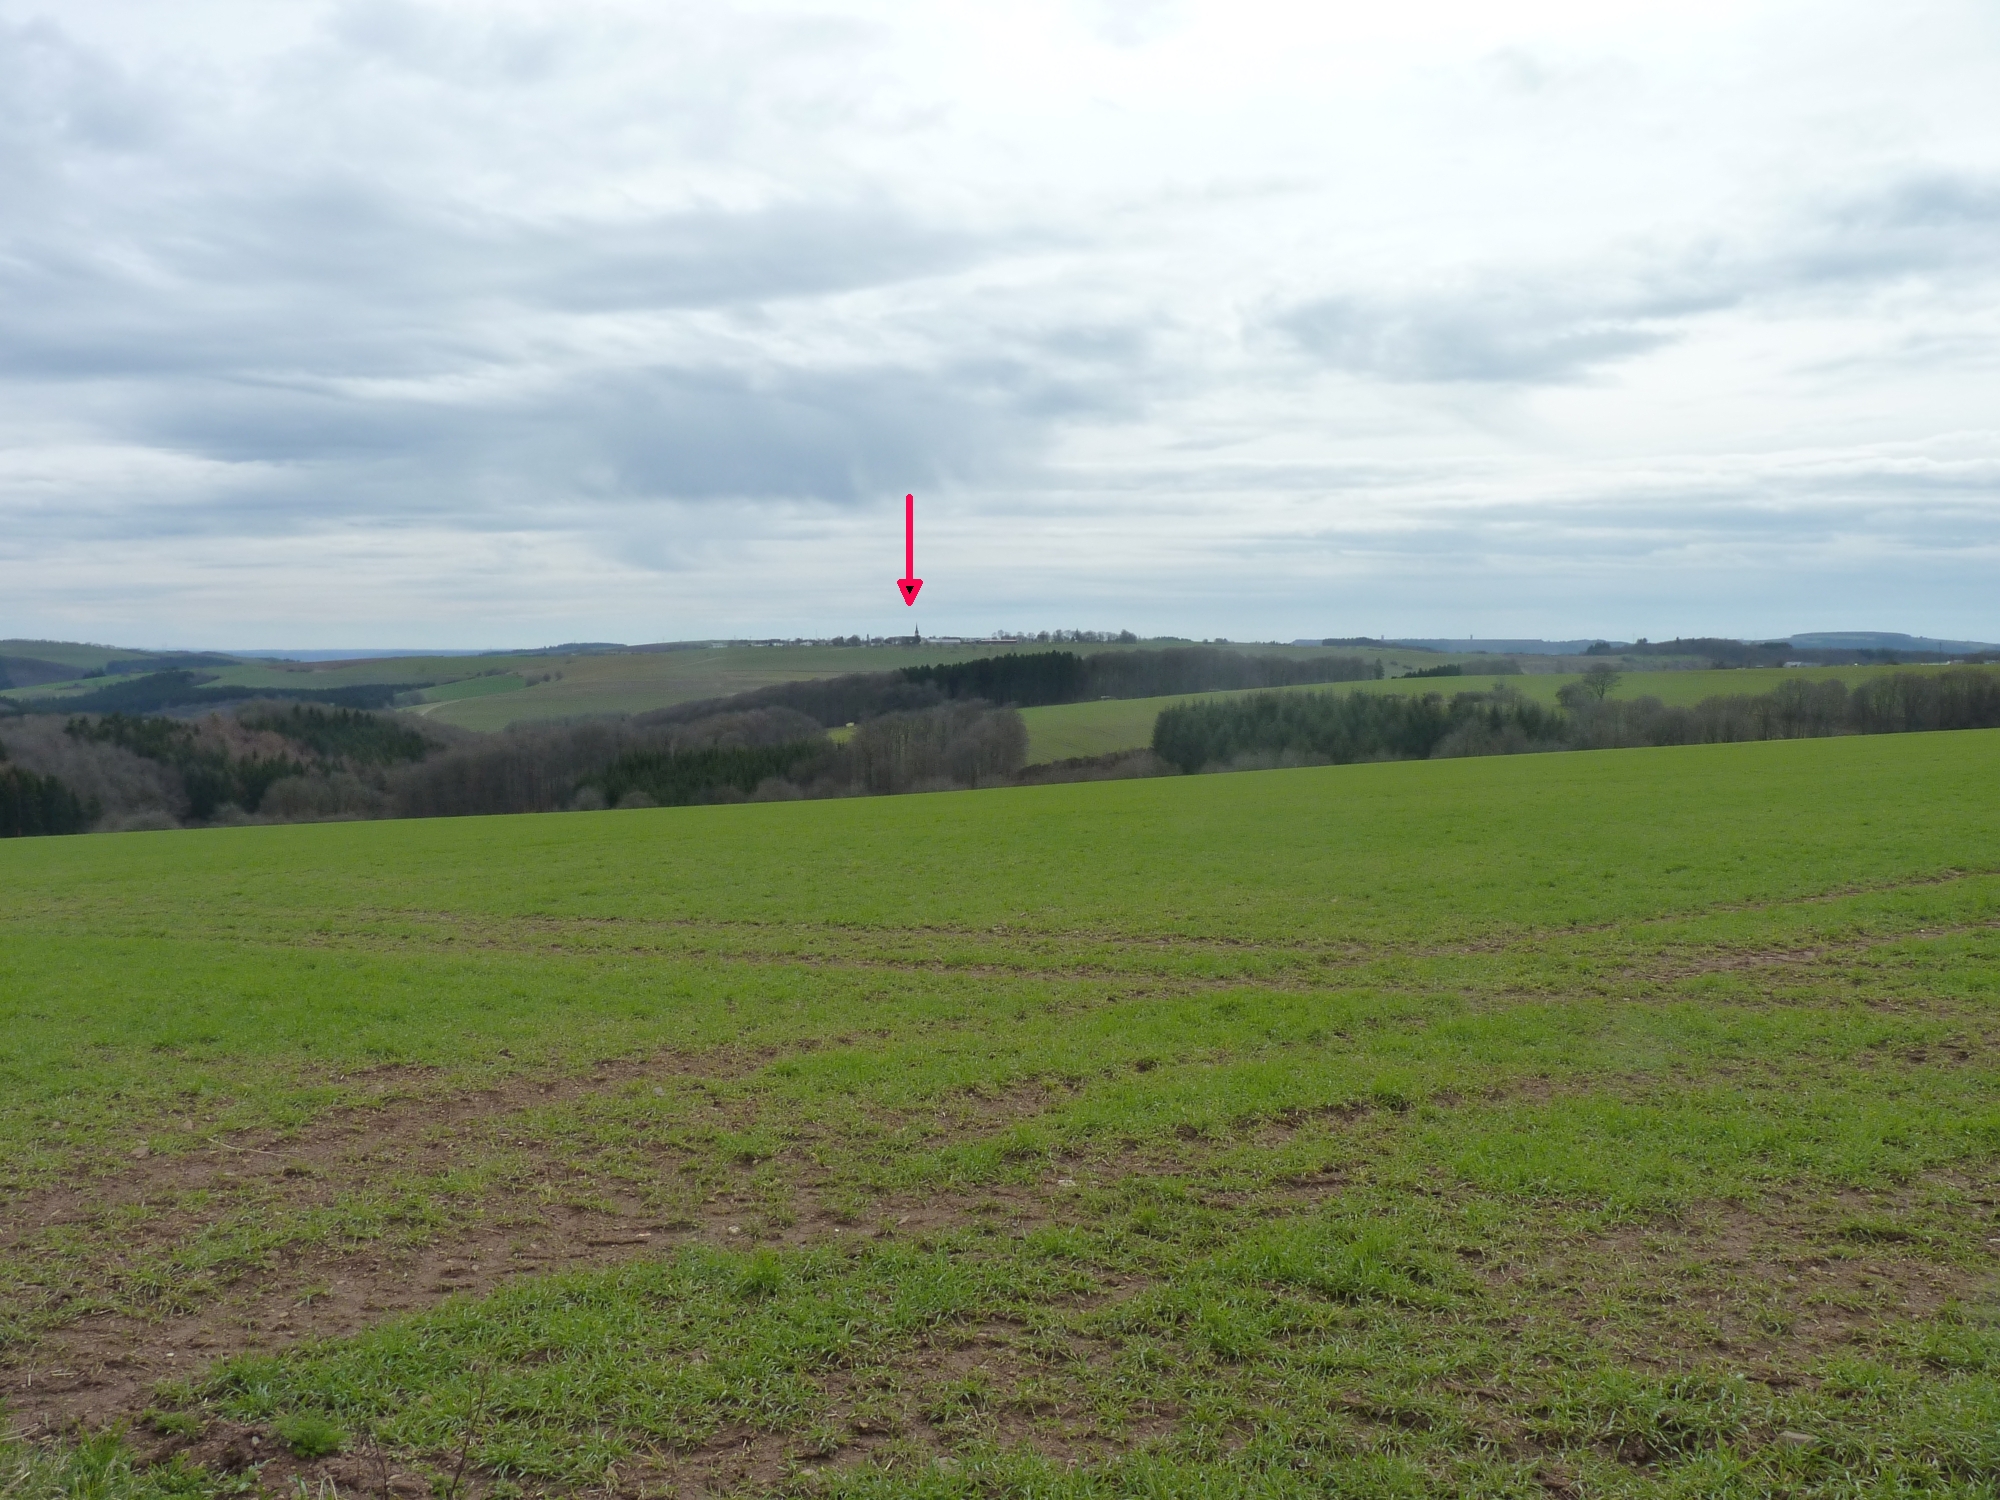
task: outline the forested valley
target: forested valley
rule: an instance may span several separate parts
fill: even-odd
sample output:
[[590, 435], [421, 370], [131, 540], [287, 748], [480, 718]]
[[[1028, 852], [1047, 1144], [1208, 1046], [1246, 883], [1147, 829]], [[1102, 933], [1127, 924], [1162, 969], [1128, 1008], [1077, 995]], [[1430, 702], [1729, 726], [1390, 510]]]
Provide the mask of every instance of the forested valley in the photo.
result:
[[1156, 718], [1150, 747], [1032, 766], [1020, 707], [1101, 697], [1309, 685], [1374, 677], [1377, 669], [1358, 658], [1264, 658], [1196, 648], [1080, 656], [1063, 650], [786, 684], [646, 713], [521, 725], [488, 735], [395, 713], [313, 702], [261, 700], [171, 714], [22, 715], [0, 721], [0, 837], [238, 823], [453, 816], [840, 797], [1285, 766], [2000, 726], [2000, 675], [1975, 667], [1889, 674], [1860, 683], [1788, 681], [1766, 694], [1713, 696], [1691, 706], [1609, 696], [1619, 674], [1597, 667], [1544, 704], [1503, 683], [1469, 692], [1258, 691], [1170, 706]]

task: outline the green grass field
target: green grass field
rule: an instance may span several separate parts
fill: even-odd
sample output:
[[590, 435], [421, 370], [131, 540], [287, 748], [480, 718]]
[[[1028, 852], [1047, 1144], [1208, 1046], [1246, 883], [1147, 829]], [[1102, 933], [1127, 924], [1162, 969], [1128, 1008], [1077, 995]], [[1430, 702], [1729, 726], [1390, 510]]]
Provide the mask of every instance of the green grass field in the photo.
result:
[[[1168, 706], [1205, 699], [1243, 696], [1238, 692], [1065, 704], [1022, 710], [1030, 732], [1029, 760], [1032, 764], [1075, 757], [1093, 757], [1149, 745], [1158, 713]], [[1858, 666], [1833, 668], [1646, 671], [1624, 673], [1611, 696], [1625, 699], [1651, 695], [1672, 706], [1692, 705], [1710, 696], [1763, 694], [1785, 679], [1819, 680], [1838, 679], [1851, 686], [1887, 671], [1922, 672], [1938, 668]], [[1468, 676], [1456, 678], [1388, 678], [1384, 680], [1279, 689], [1294, 692], [1360, 691], [1406, 693], [1485, 691], [1499, 682], [1537, 701], [1554, 704], [1560, 687], [1579, 679], [1575, 673], [1537, 673], [1518, 676]]]
[[[552, 671], [560, 675], [517, 692], [454, 702], [426, 713], [440, 720], [478, 730], [502, 729], [509, 723], [601, 713], [637, 713], [677, 703], [722, 696], [789, 681], [823, 678], [858, 672], [883, 672], [916, 665], [968, 661], [1013, 650], [1032, 651], [1067, 649], [1085, 652], [1122, 649], [1110, 646], [1057, 647], [1024, 642], [1018, 646], [826, 647], [731, 647], [649, 654], [630, 653], [560, 658], [522, 670], [532, 677]], [[1319, 648], [1243, 646], [1244, 651], [1293, 657], [1327, 654]]]
[[141, 653], [123, 651], [112, 647], [83, 643], [46, 641], [12, 638], [0, 641], [0, 656], [23, 657], [74, 667], [79, 673], [102, 668], [114, 657]]
[[433, 711], [429, 716], [468, 728], [494, 731], [516, 722], [606, 713], [637, 713], [689, 701], [724, 696], [784, 682], [894, 669], [934, 661], [960, 661], [995, 654], [996, 647], [726, 647], [647, 654], [613, 654], [559, 658], [535, 671], [561, 674], [515, 693], [458, 701]]
[[[488, 683], [496, 680], [495, 674], [526, 664], [526, 670], [546, 670], [544, 657], [507, 655], [491, 657], [403, 657], [324, 663], [288, 663], [248, 660], [201, 669], [212, 685], [264, 689], [326, 689], [404, 682]], [[10, 692], [9, 696], [38, 711], [60, 710], [63, 699], [104, 688], [106, 678], [80, 678]], [[102, 667], [106, 655], [130, 656], [131, 652], [108, 653], [101, 648], [68, 648], [62, 653], [50, 651], [45, 659], [65, 661], [83, 667]], [[39, 648], [32, 643], [17, 643], [23, 656]]]
[[[250, 1473], [266, 1493], [1168, 1496], [1991, 1495], [2000, 1476], [2000, 1100], [1994, 1004], [2000, 999], [2000, 733], [1974, 732], [1422, 762], [829, 802], [15, 840], [0, 851], [0, 1394], [17, 1429], [67, 1437], [0, 1458], [7, 1496], [227, 1493]], [[75, 1422], [128, 1434], [74, 1448]]]

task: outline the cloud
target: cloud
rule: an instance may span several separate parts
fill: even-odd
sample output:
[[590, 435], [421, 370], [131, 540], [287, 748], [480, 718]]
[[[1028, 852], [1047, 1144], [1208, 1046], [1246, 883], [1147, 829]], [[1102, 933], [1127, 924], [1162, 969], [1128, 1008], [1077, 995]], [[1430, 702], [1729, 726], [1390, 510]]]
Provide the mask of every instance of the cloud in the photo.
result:
[[1680, 250], [1621, 251], [1557, 271], [1525, 272], [1500, 266], [1457, 275], [1433, 286], [1377, 292], [1353, 291], [1296, 302], [1271, 315], [1269, 325], [1331, 368], [1401, 382], [1545, 385], [1579, 381], [1687, 338], [1702, 316], [1737, 309], [1776, 315], [1829, 294], [1848, 295], [1915, 276], [1989, 282], [1996, 272], [1991, 247], [2000, 231], [2000, 178], [1921, 171], [1803, 208], [1763, 244], [1722, 246], [1711, 242]]
[[[938, 541], [926, 608], [965, 599], [974, 629], [1092, 596], [1159, 607], [1119, 622], [1196, 632], [1310, 634], [1340, 591], [1414, 600], [1400, 630], [1454, 629], [1432, 581], [1518, 573], [1595, 580], [1642, 558], [1664, 592], [1754, 572], [1786, 545], [1825, 561], [1866, 535], [1890, 558], [1924, 557], [1929, 526], [1975, 557], [2000, 534], [1988, 474], [1936, 435], [1990, 429], [1979, 393], [2000, 349], [1992, 298], [2000, 180], [1976, 46], [1942, 0], [1906, 56], [1872, 44], [1875, 10], [1835, 0], [1814, 70], [1777, 64], [1717, 87], [1792, 0], [1676, 21], [1675, 45], [1608, 13], [1574, 34], [1432, 0], [1381, 32], [1354, 16], [1204, 0], [1083, 0], [991, 18], [846, 0], [807, 8], [354, 0], [308, 11], [208, 0], [170, 23], [138, 0], [0, 1], [0, 528], [12, 565], [0, 633], [47, 634], [76, 600], [160, 638], [221, 580], [277, 568], [258, 608], [282, 636], [287, 598], [488, 642], [508, 635], [510, 586], [572, 639], [800, 628], [873, 592], [876, 508], [921, 491]], [[710, 591], [690, 571], [754, 546], [775, 589], [753, 600]], [[1901, 616], [1873, 623], [1976, 636], [2000, 626]], [[1870, 597], [1926, 603], [1914, 563]], [[454, 605], [434, 618], [396, 592], [416, 578]], [[657, 596], [681, 600], [673, 622], [612, 617]]]
[[54, 23], [37, 18], [20, 24], [0, 20], [0, 152], [11, 166], [29, 165], [31, 143], [41, 139], [93, 151], [131, 151], [156, 140], [167, 122], [161, 99], [100, 53], [77, 43]]
[[1577, 380], [1612, 362], [1649, 352], [1679, 336], [1667, 323], [1672, 315], [1616, 298], [1596, 306], [1567, 297], [1549, 288], [1496, 284], [1481, 288], [1392, 297], [1338, 296], [1303, 303], [1280, 314], [1274, 324], [1325, 364], [1353, 373], [1411, 382], [1543, 383]]
[[1183, 6], [1176, 0], [1077, 0], [1077, 11], [1089, 30], [1102, 41], [1117, 47], [1141, 47], [1169, 34], [1182, 19]]
[[1797, 284], [1831, 283], [1839, 285], [1878, 282], [1911, 275], [1971, 276], [1988, 280], [1996, 273], [1992, 247], [2000, 231], [2000, 173], [1948, 172], [1925, 168], [1900, 173], [1863, 191], [1843, 194], [1819, 206], [1797, 246], [1773, 268], [1785, 281]]
[[490, 214], [475, 218], [349, 180], [305, 183], [254, 199], [208, 198], [150, 226], [142, 254], [33, 231], [19, 235], [0, 269], [0, 294], [19, 310], [0, 354], [0, 372], [76, 377], [170, 370], [218, 372], [307, 366], [324, 372], [388, 374], [430, 367], [486, 343], [494, 314], [653, 312], [736, 307], [890, 286], [951, 273], [1008, 250], [1004, 237], [923, 225], [893, 203], [822, 202], [617, 219], [527, 223]]
[[[894, 304], [932, 285], [1063, 243], [1047, 229], [981, 226], [921, 213], [881, 183], [787, 184], [666, 210], [639, 204], [515, 204], [467, 190], [443, 197], [356, 164], [250, 156], [212, 180], [180, 170], [170, 190], [71, 198], [75, 223], [14, 214], [0, 261], [0, 302], [10, 309], [0, 383], [58, 405], [113, 447], [188, 459], [176, 472], [231, 473], [203, 502], [156, 508], [99, 491], [84, 508], [107, 531], [253, 535], [342, 524], [546, 525], [577, 509], [659, 502], [805, 499], [842, 507], [885, 487], [1019, 481], [1066, 419], [1115, 403], [1098, 367], [1143, 339], [1096, 310], [1080, 320], [1043, 309], [998, 339], [957, 306], [918, 325]], [[554, 23], [499, 35], [409, 4], [365, 4], [335, 13], [337, 46], [465, 78], [506, 77]], [[44, 23], [8, 53], [53, 99], [98, 86], [113, 67]], [[92, 466], [93, 488], [160, 467], [137, 461]], [[833, 321], [803, 344], [791, 308]], [[44, 130], [36, 150], [62, 161], [71, 148]], [[38, 509], [32, 527], [61, 527], [62, 513]], [[839, 306], [872, 296], [892, 301], [850, 314]]]

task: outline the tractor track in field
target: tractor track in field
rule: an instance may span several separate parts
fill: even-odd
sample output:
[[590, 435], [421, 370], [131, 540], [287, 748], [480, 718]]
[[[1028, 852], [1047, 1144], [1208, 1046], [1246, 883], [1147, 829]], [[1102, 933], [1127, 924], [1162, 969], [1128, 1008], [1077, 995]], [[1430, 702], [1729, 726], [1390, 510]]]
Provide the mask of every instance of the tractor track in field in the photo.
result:
[[[1808, 973], [1819, 967], [1847, 965], [1885, 949], [2000, 931], [2000, 919], [1986, 922], [1937, 924], [1784, 948], [1723, 944], [1671, 946], [1638, 957], [1592, 951], [1587, 945], [1596, 930], [1577, 928], [1504, 943], [1333, 951], [1280, 947], [1283, 962], [1243, 972], [1202, 974], [1073, 962], [1040, 966], [1003, 963], [900, 959], [879, 955], [666, 949], [507, 942], [489, 937], [458, 951], [577, 958], [667, 958], [761, 969], [1001, 980], [1111, 987], [1101, 1000], [1116, 1003], [1247, 992], [1293, 995], [1360, 982], [1371, 992], [1424, 999], [1444, 994], [1468, 1003], [1512, 1003], [1528, 997], [1555, 999], [1624, 986], [1661, 987], [1715, 974]], [[1560, 982], [1522, 990], [1502, 975], [1483, 986], [1472, 986], [1463, 975], [1395, 974], [1395, 967], [1468, 957], [1492, 958], [1515, 952], [1544, 959], [1551, 936], [1578, 944], [1574, 957], [1583, 971]], [[412, 945], [357, 933], [298, 945], [336, 951], [392, 951], [408, 946], [448, 952], [453, 944]], [[766, 1059], [801, 1049], [765, 1048]], [[1048, 1009], [1072, 1011], [1078, 1002], [1068, 1000]]]
[[[1080, 942], [1093, 946], [1238, 952], [1246, 948], [1285, 951], [1393, 952], [1412, 951], [1479, 953], [1534, 940], [1539, 936], [1622, 930], [1701, 919], [1718, 914], [1762, 913], [2000, 877], [2000, 869], [1952, 869], [1897, 880], [1855, 883], [1821, 891], [1761, 901], [1708, 903], [1691, 909], [1556, 927], [1494, 927], [1494, 936], [1438, 945], [1414, 944], [1402, 937], [1309, 940], [1272, 934], [1190, 936], [1167, 928], [1146, 933], [1106, 929], [928, 922], [916, 925], [781, 921], [738, 918], [523, 913], [471, 916], [439, 907], [344, 907], [339, 918], [360, 927], [407, 923], [471, 930], [486, 925], [566, 930], [626, 931], [646, 928], [687, 932], [844, 934], [859, 942], [878, 943], [901, 936], [1037, 944]], [[288, 929], [264, 928], [252, 936], [291, 939], [333, 930], [324, 911], [316, 911]], [[32, 920], [39, 908], [23, 902], [15, 907], [12, 921]], [[77, 906], [48, 907], [44, 914], [75, 916]], [[202, 935], [227, 936], [232, 929], [223, 922]], [[142, 920], [138, 930], [153, 931], [156, 924]]]
[[[328, 950], [479, 952], [545, 957], [630, 957], [767, 966], [996, 978], [1147, 981], [1187, 993], [1226, 987], [1277, 987], [1374, 965], [1540, 951], [1550, 940], [1567, 941], [1683, 923], [1696, 916], [1776, 911], [1953, 884], [1999, 874], [1987, 870], [1956, 870], [1902, 881], [1858, 885], [1770, 902], [1713, 905], [1699, 911], [1501, 933], [1446, 943], [1378, 939], [1310, 940], [1271, 935], [1190, 937], [1172, 932], [1140, 933], [937, 924], [890, 927], [651, 917], [526, 915], [480, 919], [429, 909], [356, 910], [339, 927], [322, 922], [288, 930], [233, 933], [225, 926], [204, 933], [206, 939]], [[1672, 971], [1674, 976], [1851, 954], [1904, 941], [2000, 928], [2000, 922], [1934, 925], [1794, 950], [1746, 952], [1717, 945], [1700, 960]], [[1200, 974], [1128, 966], [1118, 958], [1136, 954], [1241, 960], [1263, 954], [1270, 962], [1249, 972]], [[648, 932], [806, 938], [799, 946], [631, 940]], [[934, 949], [940, 940], [1007, 948], [1007, 960], [969, 953], [960, 959], [938, 959]], [[620, 936], [624, 941], [568, 941], [581, 935]], [[906, 945], [932, 956], [902, 958], [893, 951]]]

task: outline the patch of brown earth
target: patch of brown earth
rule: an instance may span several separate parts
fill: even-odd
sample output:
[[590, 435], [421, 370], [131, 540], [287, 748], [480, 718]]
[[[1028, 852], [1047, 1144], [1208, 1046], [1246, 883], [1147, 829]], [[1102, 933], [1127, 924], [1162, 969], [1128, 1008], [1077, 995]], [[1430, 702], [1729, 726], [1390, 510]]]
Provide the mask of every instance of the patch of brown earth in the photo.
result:
[[[1925, 1194], [1947, 1185], [1937, 1181], [1889, 1193], [1845, 1192], [1795, 1205], [1776, 1200], [1754, 1213], [1738, 1205], [1714, 1204], [1671, 1224], [1621, 1228], [1589, 1240], [1558, 1245], [1541, 1257], [1483, 1268], [1489, 1284], [1540, 1297], [1555, 1290], [1580, 1322], [1640, 1365], [1676, 1369], [1720, 1359], [1761, 1383], [1780, 1388], [1802, 1383], [1801, 1372], [1843, 1349], [1865, 1346], [1893, 1325], [1931, 1318], [1948, 1304], [1991, 1301], [2000, 1289], [2000, 1229], [1983, 1243], [1984, 1265], [1924, 1243], [1922, 1231], [1897, 1227]], [[1989, 1219], [1996, 1200], [1965, 1184]]]
[[[335, 1110], [295, 1137], [271, 1134], [207, 1139], [188, 1150], [150, 1154], [115, 1175], [18, 1199], [0, 1217], [0, 1246], [49, 1305], [28, 1315], [43, 1331], [0, 1352], [0, 1401], [14, 1430], [29, 1436], [130, 1421], [149, 1407], [160, 1381], [191, 1377], [238, 1353], [278, 1350], [304, 1339], [348, 1336], [385, 1317], [426, 1309], [453, 1295], [482, 1296], [516, 1276], [605, 1267], [695, 1241], [724, 1246], [950, 1232], [971, 1223], [1042, 1221], [1071, 1194], [1052, 1179], [1042, 1191], [998, 1188], [912, 1199], [814, 1201], [827, 1176], [802, 1149], [763, 1165], [705, 1162], [703, 1179], [689, 1188], [670, 1153], [636, 1177], [629, 1159], [616, 1176], [529, 1129], [522, 1112], [578, 1102], [648, 1079], [683, 1082], [752, 1070], [769, 1057], [714, 1058], [696, 1075], [678, 1058], [601, 1064], [585, 1077], [517, 1079], [467, 1096], [424, 1097], [421, 1077], [391, 1080], [411, 1092], [379, 1107]], [[447, 1202], [441, 1225], [362, 1239], [277, 1235], [263, 1249], [161, 1294], [162, 1268], [226, 1219], [262, 1215], [303, 1225], [307, 1214], [394, 1179], [422, 1181], [496, 1161], [504, 1164], [481, 1192]], [[991, 1129], [1045, 1105], [1051, 1094], [1040, 1086], [968, 1097], [923, 1115], [924, 1128], [951, 1135]], [[768, 1180], [774, 1170], [782, 1180], [777, 1207]]]

